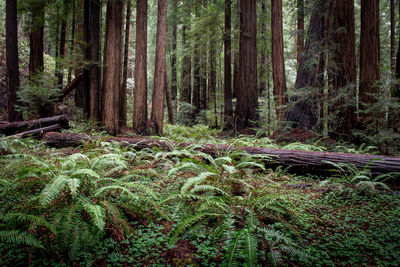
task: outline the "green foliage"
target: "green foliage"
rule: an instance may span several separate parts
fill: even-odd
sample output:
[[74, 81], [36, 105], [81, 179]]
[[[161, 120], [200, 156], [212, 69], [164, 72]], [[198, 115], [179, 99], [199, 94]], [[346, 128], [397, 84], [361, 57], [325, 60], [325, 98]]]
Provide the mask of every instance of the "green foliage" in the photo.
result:
[[183, 103], [180, 103], [179, 109], [177, 113], [176, 119], [176, 123], [181, 125], [188, 126], [192, 126], [195, 124], [196, 120], [194, 119], [196, 116], [196, 107], [195, 107], [192, 105], [185, 102], [181, 102]]

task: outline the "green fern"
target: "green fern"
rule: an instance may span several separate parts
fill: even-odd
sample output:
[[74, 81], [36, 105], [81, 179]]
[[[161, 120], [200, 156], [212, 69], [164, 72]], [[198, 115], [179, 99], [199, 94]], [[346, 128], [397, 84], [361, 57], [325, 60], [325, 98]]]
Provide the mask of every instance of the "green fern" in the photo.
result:
[[9, 231], [0, 231], [0, 239], [1, 241], [13, 244], [18, 244], [25, 245], [38, 248], [44, 248], [42, 243], [32, 235], [24, 232], [21, 232], [17, 230], [13, 230]]
[[57, 178], [51, 183], [46, 186], [43, 190], [40, 196], [40, 203], [44, 205], [48, 204], [56, 198], [57, 198], [62, 190], [65, 186], [68, 180], [69, 180], [67, 176], [62, 175]]

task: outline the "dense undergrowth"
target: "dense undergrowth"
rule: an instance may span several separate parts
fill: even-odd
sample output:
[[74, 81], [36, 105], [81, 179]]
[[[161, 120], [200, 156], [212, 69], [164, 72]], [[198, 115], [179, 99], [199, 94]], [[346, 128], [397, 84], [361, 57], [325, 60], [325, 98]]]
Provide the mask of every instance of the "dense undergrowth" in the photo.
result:
[[[182, 149], [171, 143], [171, 152], [163, 152], [155, 148], [137, 151], [134, 146], [126, 147], [98, 140], [79, 149], [51, 149], [36, 141], [1, 139], [0, 146], [2, 172], [0, 176], [0, 266], [24, 266], [28, 264], [44, 266], [65, 265], [95, 266], [108, 264], [112, 266], [157, 266], [170, 265], [174, 266], [301, 265], [323, 266], [346, 265], [400, 265], [400, 196], [375, 177], [371, 177], [367, 170], [357, 170], [349, 166], [337, 166], [330, 177], [292, 176], [281, 168], [273, 170], [265, 169], [260, 158], [237, 151], [224, 152], [215, 158], [197, 151], [198, 144]], [[218, 132], [199, 127], [190, 130], [168, 125], [165, 131], [170, 140], [192, 142], [225, 142], [239, 145], [278, 146], [269, 138], [257, 139], [243, 136], [233, 140], [218, 140]], [[320, 145], [286, 144], [286, 147], [303, 146], [299, 149], [325, 150]], [[344, 168], [351, 170], [350, 175], [340, 172]]]

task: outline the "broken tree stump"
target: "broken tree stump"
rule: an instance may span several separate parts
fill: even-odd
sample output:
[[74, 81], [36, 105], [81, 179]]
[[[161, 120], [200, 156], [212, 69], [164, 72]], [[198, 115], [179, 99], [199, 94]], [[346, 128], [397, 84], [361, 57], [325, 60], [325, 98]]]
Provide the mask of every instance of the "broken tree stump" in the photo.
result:
[[[354, 165], [359, 168], [367, 167], [374, 175], [393, 172], [400, 172], [400, 158], [387, 156], [326, 152], [297, 151], [293, 150], [273, 149], [257, 147], [234, 147], [227, 145], [222, 145], [200, 144], [202, 146], [198, 150], [216, 157], [222, 152], [241, 150], [249, 154], [270, 156], [270, 159], [264, 159], [265, 167], [290, 166], [290, 172], [301, 173], [328, 174], [330, 169], [334, 167], [326, 162], [355, 164]], [[82, 145], [85, 142], [89, 142], [98, 138], [96, 137], [78, 134], [72, 134], [49, 132], [44, 135], [44, 139], [49, 146], [58, 147], [74, 147]], [[171, 150], [171, 145], [167, 141], [147, 139], [131, 138], [116, 137], [105, 139], [109, 142], [117, 142], [123, 145], [134, 145], [136, 149], [141, 149], [155, 147], [167, 151]], [[181, 143], [173, 142], [174, 147], [186, 147], [194, 144], [190, 143]]]
[[38, 120], [22, 121], [14, 122], [6, 124], [0, 124], [0, 134], [7, 135], [12, 135], [32, 130], [49, 126], [57, 124], [61, 125], [63, 129], [64, 128], [68, 127], [68, 124], [69, 120], [67, 115], [60, 115], [52, 117], [37, 119]]

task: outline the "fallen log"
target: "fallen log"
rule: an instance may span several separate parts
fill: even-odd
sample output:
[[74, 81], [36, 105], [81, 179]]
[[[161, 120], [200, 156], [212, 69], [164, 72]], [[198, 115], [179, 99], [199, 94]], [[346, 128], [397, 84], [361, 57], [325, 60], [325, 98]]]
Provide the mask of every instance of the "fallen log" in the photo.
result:
[[[198, 150], [216, 157], [222, 152], [237, 150], [241, 150], [253, 155], [260, 155], [271, 156], [271, 159], [264, 160], [266, 167], [290, 166], [290, 172], [301, 173], [326, 174], [334, 167], [325, 161], [336, 163], [346, 163], [353, 164], [359, 168], [367, 167], [374, 175], [393, 172], [400, 172], [400, 158], [396, 157], [342, 153], [299, 151], [293, 150], [273, 149], [254, 147], [233, 147], [226, 145], [220, 145], [202, 144]], [[44, 136], [47, 145], [55, 147], [74, 147], [82, 145], [85, 142], [98, 139], [98, 137], [76, 134], [68, 134], [64, 133], [48, 132]], [[141, 149], [155, 147], [167, 151], [171, 150], [171, 145], [168, 141], [146, 139], [114, 137], [115, 138], [109, 138], [105, 141], [122, 143], [120, 145], [134, 145], [136, 149]], [[190, 143], [181, 143], [173, 142], [174, 147], [186, 147], [194, 144]]]
[[30, 136], [30, 137], [37, 136], [41, 136], [47, 132], [60, 130], [61, 128], [62, 130], [63, 126], [59, 124], [54, 124], [56, 125], [53, 125], [36, 129], [27, 131], [17, 134], [10, 136], [10, 138], [24, 138]]
[[68, 127], [68, 124], [69, 120], [67, 115], [60, 115], [52, 117], [37, 119], [38, 120], [22, 121], [14, 122], [6, 124], [0, 124], [0, 134], [7, 135], [12, 135], [32, 130], [49, 126], [57, 124], [61, 125], [64, 128]]

